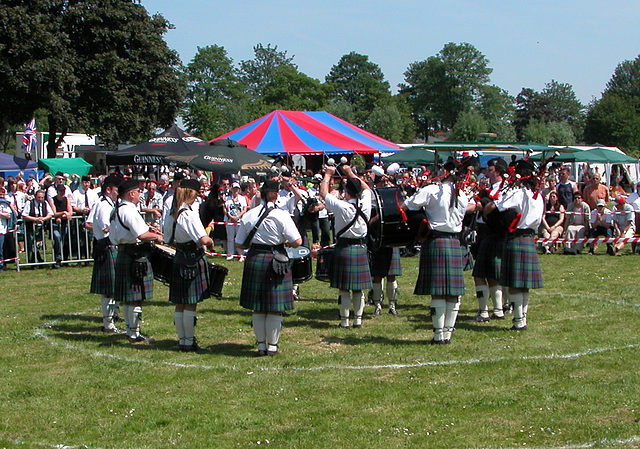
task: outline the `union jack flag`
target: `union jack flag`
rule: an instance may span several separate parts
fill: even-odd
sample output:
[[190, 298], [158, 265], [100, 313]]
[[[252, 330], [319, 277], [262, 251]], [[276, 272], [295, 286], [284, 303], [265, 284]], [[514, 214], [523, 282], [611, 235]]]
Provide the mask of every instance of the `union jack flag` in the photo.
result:
[[25, 153], [29, 154], [36, 149], [37, 143], [37, 129], [34, 117], [26, 126], [23, 136], [22, 143], [22, 147]]

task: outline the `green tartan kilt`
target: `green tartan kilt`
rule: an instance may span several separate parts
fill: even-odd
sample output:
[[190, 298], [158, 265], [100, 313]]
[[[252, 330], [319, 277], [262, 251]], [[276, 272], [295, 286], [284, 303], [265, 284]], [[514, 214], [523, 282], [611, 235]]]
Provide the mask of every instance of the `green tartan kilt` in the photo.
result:
[[294, 309], [292, 271], [290, 270], [282, 277], [276, 276], [271, 267], [273, 253], [269, 250], [250, 248], [244, 263], [242, 283], [240, 295], [240, 306], [258, 312], [282, 312]]
[[535, 247], [534, 238], [530, 236], [521, 236], [505, 240], [502, 259], [502, 275], [499, 282], [503, 286], [522, 289], [534, 289], [543, 287], [543, 282], [541, 269], [538, 258], [538, 254]]
[[110, 245], [107, 250], [107, 259], [101, 263], [94, 260], [91, 283], [90, 293], [99, 294], [110, 297], [114, 296], [115, 286], [115, 268], [118, 251], [116, 246]]
[[116, 279], [115, 283], [114, 300], [126, 303], [140, 301], [148, 300], [153, 298], [153, 273], [151, 265], [147, 260], [147, 272], [144, 278], [139, 282], [133, 280], [132, 272], [133, 258], [127, 254], [123, 249], [120, 249], [117, 256], [115, 270]]
[[466, 249], [460, 244], [460, 240], [454, 237], [450, 238], [445, 238], [428, 239], [422, 244], [420, 257], [419, 274], [413, 294], [420, 295], [445, 296], [462, 296], [465, 292], [464, 277], [463, 270], [465, 262], [464, 258]]
[[197, 273], [193, 279], [186, 279], [180, 272], [180, 267], [175, 258], [172, 269], [172, 275], [170, 284], [169, 301], [175, 304], [194, 304], [202, 301], [210, 297], [209, 288], [210, 279], [209, 278], [209, 265], [203, 255], [198, 262]]
[[484, 279], [492, 279], [499, 280], [501, 275], [502, 258], [502, 254], [504, 246], [504, 239], [494, 234], [485, 237], [480, 241], [477, 253], [475, 264], [473, 270], [473, 276]]
[[372, 289], [371, 273], [366, 245], [344, 245], [336, 244], [333, 255], [330, 277], [330, 286], [341, 290], [352, 291], [356, 291]]
[[402, 271], [399, 248], [385, 247], [381, 247], [379, 250], [370, 252], [370, 269], [372, 277], [379, 276], [385, 277], [388, 276], [402, 276]]

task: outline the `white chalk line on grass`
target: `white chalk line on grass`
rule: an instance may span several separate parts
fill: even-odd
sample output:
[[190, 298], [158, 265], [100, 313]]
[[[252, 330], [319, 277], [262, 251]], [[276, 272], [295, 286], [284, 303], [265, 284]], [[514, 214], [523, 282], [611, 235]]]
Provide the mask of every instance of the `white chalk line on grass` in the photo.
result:
[[614, 300], [602, 297], [592, 296], [586, 297], [583, 295], [577, 294], [565, 293], [559, 292], [560, 296], [563, 298], [583, 298], [587, 300], [594, 300], [611, 303], [612, 304], [628, 307], [640, 307], [640, 304], [630, 303], [624, 300]]
[[[470, 365], [485, 363], [495, 363], [513, 360], [533, 361], [538, 360], [573, 359], [606, 352], [640, 348], [640, 343], [617, 347], [594, 348], [579, 352], [567, 354], [561, 354], [553, 353], [545, 355], [527, 356], [514, 357], [510, 356], [481, 359], [454, 360], [417, 362], [406, 364], [354, 365], [339, 365], [335, 364], [312, 367], [295, 367], [291, 366], [283, 367], [255, 367], [261, 371], [304, 371], [308, 372], [328, 370], [332, 369], [353, 370], [406, 369], [433, 366]], [[126, 362], [156, 364], [172, 367], [208, 370], [216, 370], [227, 369], [234, 370], [247, 369], [232, 365], [218, 364], [220, 365], [190, 364], [125, 357], [100, 351], [89, 350], [72, 344], [55, 341], [46, 334], [46, 329], [56, 326], [58, 319], [44, 324], [42, 328], [36, 330], [35, 335], [42, 338], [53, 345], [90, 354], [95, 357], [104, 357]]]
[[[614, 444], [619, 445], [625, 445], [634, 444], [640, 442], [640, 437], [635, 436], [625, 439], [612, 439], [606, 438], [594, 441], [583, 443], [577, 443], [559, 446], [525, 446], [531, 449], [589, 449], [597, 446]], [[24, 445], [29, 444], [57, 449], [98, 449], [85, 445], [75, 445], [53, 444], [38, 442], [30, 442], [7, 438], [2, 438], [5, 440], [16, 445]], [[495, 446], [496, 449], [522, 449], [522, 446], [511, 447]], [[492, 449], [494, 446], [489, 446], [484, 449]]]

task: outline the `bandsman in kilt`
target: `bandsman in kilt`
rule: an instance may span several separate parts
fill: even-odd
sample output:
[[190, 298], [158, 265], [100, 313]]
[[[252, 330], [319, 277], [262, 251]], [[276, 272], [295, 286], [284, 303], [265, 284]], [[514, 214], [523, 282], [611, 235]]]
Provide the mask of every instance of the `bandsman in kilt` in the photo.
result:
[[214, 241], [208, 236], [200, 219], [198, 210], [194, 210], [193, 204], [199, 194], [200, 184], [198, 180], [189, 179], [182, 181], [175, 191], [174, 202], [178, 206], [168, 217], [164, 227], [164, 236], [167, 241], [175, 243], [176, 250], [170, 282], [169, 300], [175, 304], [174, 321], [179, 341], [179, 350], [188, 352], [200, 349], [195, 340], [196, 310], [198, 303], [209, 297], [209, 268], [205, 256], [203, 247], [214, 250]]
[[275, 204], [278, 196], [279, 186], [277, 181], [268, 180], [264, 182], [261, 191], [262, 205], [253, 208], [246, 212], [241, 219], [235, 242], [240, 255], [247, 247], [249, 248], [244, 265], [240, 299], [240, 305], [253, 311], [252, 324], [258, 347], [258, 356], [277, 355], [283, 313], [294, 308], [292, 271], [289, 264], [281, 258], [286, 254], [285, 243], [292, 247], [299, 247], [302, 243], [302, 238], [293, 220], [287, 211], [277, 208]]
[[542, 275], [534, 240], [535, 235], [540, 225], [544, 211], [544, 201], [541, 195], [537, 193], [537, 180], [533, 163], [527, 160], [519, 160], [515, 165], [516, 180], [511, 188], [507, 190], [497, 202], [488, 204], [483, 212], [486, 219], [491, 214], [498, 213], [507, 218], [509, 231], [506, 236], [502, 256], [502, 265], [500, 282], [502, 286], [509, 287], [510, 300], [513, 306], [513, 326], [511, 330], [519, 331], [527, 329], [527, 317], [529, 301], [529, 290], [543, 287]]
[[470, 213], [476, 205], [470, 205], [467, 196], [456, 188], [456, 161], [450, 160], [443, 165], [443, 182], [426, 186], [406, 200], [403, 207], [414, 211], [423, 207], [431, 229], [421, 247], [418, 279], [413, 293], [417, 295], [431, 295], [431, 311], [434, 335], [429, 344], [449, 344], [454, 329], [459, 309], [459, 299], [465, 292], [463, 272], [466, 250], [461, 243], [463, 220], [468, 208]]
[[336, 166], [325, 166], [324, 171], [324, 177], [320, 184], [320, 196], [325, 202], [327, 211], [334, 214], [336, 234], [336, 244], [334, 250], [330, 275], [330, 286], [339, 290], [340, 327], [349, 328], [350, 307], [353, 303], [354, 314], [353, 327], [361, 327], [365, 301], [364, 291], [372, 288], [371, 274], [369, 265], [367, 247], [367, 224], [370, 218], [372, 202], [371, 190], [367, 183], [356, 176], [351, 167], [345, 164], [341, 168], [346, 176], [346, 182], [343, 186], [344, 200], [340, 199], [329, 191], [330, 183], [336, 170]]
[[[503, 307], [503, 292], [500, 283], [502, 252], [504, 244], [504, 234], [485, 222], [482, 212], [485, 205], [500, 198], [504, 180], [503, 176], [508, 172], [508, 167], [503, 158], [496, 157], [488, 161], [488, 177], [491, 184], [491, 191], [481, 191], [476, 200], [477, 245], [474, 252], [475, 262], [473, 270], [473, 274], [478, 305], [478, 313], [473, 320], [477, 322], [488, 322], [491, 318], [501, 320], [505, 318]], [[489, 316], [488, 304], [490, 296], [493, 302], [493, 315]]]
[[153, 271], [148, 260], [149, 248], [145, 242], [162, 242], [162, 234], [148, 226], [138, 211], [137, 207], [141, 193], [137, 180], [129, 180], [122, 183], [118, 189], [121, 202], [112, 212], [109, 236], [111, 243], [118, 246], [118, 251], [115, 269], [116, 280], [115, 284], [114, 299], [122, 304], [127, 332], [127, 336], [131, 342], [142, 342], [155, 341], [150, 337], [146, 337], [140, 333], [140, 323], [142, 312], [142, 305], [144, 301], [153, 297]]
[[115, 326], [114, 319], [117, 305], [114, 299], [115, 281], [115, 269], [117, 254], [117, 247], [111, 243], [109, 238], [110, 218], [118, 197], [118, 188], [122, 181], [120, 177], [111, 174], [103, 180], [101, 199], [93, 205], [85, 222], [85, 227], [93, 232], [94, 237], [93, 246], [93, 266], [90, 293], [101, 294], [102, 327], [101, 331], [111, 333], [125, 333], [119, 329]]
[[[389, 302], [389, 313], [395, 316], [399, 316], [396, 308], [398, 287], [396, 276], [402, 276], [402, 270], [400, 256], [400, 249], [396, 247], [382, 247], [375, 251], [371, 251], [369, 257], [373, 288], [372, 293], [375, 309], [372, 316], [377, 317], [381, 315], [383, 300], [383, 295], [382, 280], [386, 277], [386, 295]], [[377, 166], [373, 166], [371, 170], [373, 177], [373, 181], [376, 187], [388, 187], [394, 185], [381, 167]]]

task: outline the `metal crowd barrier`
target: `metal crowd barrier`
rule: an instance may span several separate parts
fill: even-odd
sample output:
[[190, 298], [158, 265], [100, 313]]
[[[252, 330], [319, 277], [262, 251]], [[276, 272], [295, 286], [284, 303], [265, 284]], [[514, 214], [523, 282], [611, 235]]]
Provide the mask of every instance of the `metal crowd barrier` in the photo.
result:
[[57, 260], [64, 265], [75, 263], [88, 263], [93, 261], [92, 254], [92, 247], [93, 233], [84, 228], [85, 216], [74, 216], [65, 224], [56, 225], [54, 218], [40, 225], [20, 219], [17, 223], [17, 232], [13, 233], [15, 240], [15, 247], [19, 253], [15, 261], [17, 272], [22, 267], [51, 266], [56, 264]]

